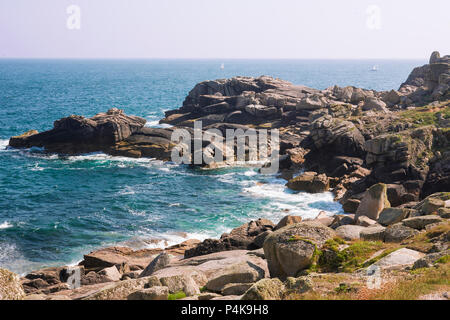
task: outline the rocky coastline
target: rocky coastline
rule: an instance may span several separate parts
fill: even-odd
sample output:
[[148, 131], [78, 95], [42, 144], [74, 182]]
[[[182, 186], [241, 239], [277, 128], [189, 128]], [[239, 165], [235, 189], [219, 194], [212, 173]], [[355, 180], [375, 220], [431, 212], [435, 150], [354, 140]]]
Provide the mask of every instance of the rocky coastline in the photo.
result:
[[[77, 268], [81, 287], [74, 289], [71, 283], [73, 267], [49, 268], [32, 272], [21, 278], [6, 270], [0, 269], [0, 299], [62, 300], [165, 300], [169, 299], [228, 300], [234, 299], [257, 300], [343, 298], [360, 299], [383, 298], [382, 292], [394, 291], [393, 287], [424, 281], [429, 277], [443, 278], [440, 284], [410, 297], [422, 299], [448, 299], [450, 215], [450, 58], [434, 51], [428, 64], [415, 68], [398, 90], [380, 92], [353, 87], [334, 87], [318, 90], [263, 76], [258, 78], [241, 77], [201, 82], [194, 87], [179, 109], [168, 111], [160, 122], [173, 126], [169, 128], [147, 128], [145, 119], [127, 115], [121, 110], [114, 108], [90, 118], [74, 115], [55, 121], [53, 129], [41, 133], [32, 130], [10, 139], [9, 146], [15, 148], [42, 147], [44, 152], [71, 155], [100, 151], [109, 154], [136, 158], [145, 157], [169, 161], [174, 144], [171, 140], [173, 129], [193, 130], [194, 121], [202, 121], [204, 130], [216, 129], [224, 133], [226, 129], [278, 129], [280, 133], [279, 175], [286, 180], [286, 186], [295, 191], [313, 193], [332, 191], [346, 213], [330, 217], [323, 213], [311, 220], [289, 215], [275, 223], [266, 219], [251, 221], [223, 235], [219, 239], [191, 240], [163, 249], [134, 250], [123, 247], [104, 248], [85, 255]], [[219, 163], [203, 163], [202, 167], [211, 168], [227, 164]], [[368, 289], [367, 282], [380, 280], [379, 285]], [[209, 141], [201, 141], [206, 151]]]

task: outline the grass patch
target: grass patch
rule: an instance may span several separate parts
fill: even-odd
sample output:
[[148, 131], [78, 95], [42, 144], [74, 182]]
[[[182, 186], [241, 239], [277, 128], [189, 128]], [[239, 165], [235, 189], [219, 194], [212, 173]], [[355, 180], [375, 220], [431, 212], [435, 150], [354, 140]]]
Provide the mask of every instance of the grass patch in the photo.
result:
[[168, 295], [168, 300], [176, 300], [181, 299], [186, 297], [186, 294], [182, 291], [181, 291], [171, 294]]
[[324, 272], [352, 272], [364, 266], [366, 261], [376, 252], [385, 248], [385, 244], [379, 241], [354, 241], [346, 248], [342, 250], [339, 250], [339, 245], [342, 244], [341, 240], [334, 239], [332, 240], [328, 240], [320, 252], [318, 260], [318, 269]]
[[443, 105], [439, 106], [430, 106], [430, 105], [422, 107], [415, 108], [410, 110], [404, 111], [399, 116], [405, 121], [411, 122], [414, 127], [418, 127], [432, 125], [438, 125], [438, 113], [441, 113], [442, 118], [446, 119], [450, 119], [450, 107], [446, 101]]

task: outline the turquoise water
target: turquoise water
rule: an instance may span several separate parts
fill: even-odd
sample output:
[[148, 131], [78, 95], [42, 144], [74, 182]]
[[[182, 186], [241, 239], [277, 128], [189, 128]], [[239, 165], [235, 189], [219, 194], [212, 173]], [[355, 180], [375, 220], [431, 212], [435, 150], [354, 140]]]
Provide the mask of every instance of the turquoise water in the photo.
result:
[[[276, 221], [288, 213], [314, 218], [322, 209], [332, 214], [342, 211], [330, 193], [314, 195], [292, 193], [284, 188], [284, 181], [271, 177], [259, 176], [253, 168], [239, 168], [205, 171], [167, 164], [148, 159], [130, 159], [99, 154], [93, 154], [62, 158], [55, 155], [44, 155], [38, 149], [20, 150], [6, 149], [9, 137], [31, 129], [46, 130], [51, 128], [54, 120], [73, 114], [90, 116], [113, 107], [123, 108], [126, 113], [142, 116], [148, 120], [148, 126], [155, 126], [166, 110], [179, 107], [187, 94], [197, 82], [240, 75], [253, 76], [268, 75], [321, 89], [334, 85], [353, 85], [376, 90], [386, 90], [399, 87], [414, 66], [422, 65], [425, 61], [325, 61], [313, 60], [285, 61], [145, 60], [123, 61], [53, 60], [0, 60], [0, 266], [22, 273], [42, 267], [75, 263], [82, 259], [82, 255], [96, 248], [117, 244], [139, 248], [172, 244], [191, 238], [215, 237], [253, 218], [265, 217]], [[373, 65], [378, 65], [379, 72], [369, 72]], [[221, 62], [225, 64], [225, 70], [220, 70]]]

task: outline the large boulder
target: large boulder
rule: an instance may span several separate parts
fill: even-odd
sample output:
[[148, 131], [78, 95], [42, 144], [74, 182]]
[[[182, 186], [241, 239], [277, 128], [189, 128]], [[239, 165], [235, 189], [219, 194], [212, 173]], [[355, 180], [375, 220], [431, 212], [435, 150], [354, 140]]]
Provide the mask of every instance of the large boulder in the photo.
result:
[[[264, 277], [269, 274], [267, 267], [267, 261], [258, 255], [252, 254], [254, 251], [240, 250], [234, 250], [230, 251], [226, 251], [213, 253], [206, 255], [198, 256], [180, 260], [175, 259], [168, 265], [164, 268], [157, 271], [152, 275], [159, 278], [180, 275], [188, 275], [192, 277], [201, 288], [209, 282], [207, 281], [220, 277], [221, 273], [232, 274], [234, 270], [244, 270], [242, 267], [246, 265], [258, 271], [264, 270]], [[252, 270], [246, 269], [245, 270], [253, 272]]]
[[386, 228], [381, 226], [376, 226], [378, 227], [373, 227], [367, 228], [361, 231], [360, 233], [360, 237], [362, 240], [369, 241], [384, 241]]
[[20, 300], [24, 299], [25, 293], [20, 282], [20, 279], [18, 275], [9, 271], [5, 269], [0, 269], [0, 300]]
[[279, 279], [275, 278], [273, 279], [263, 279], [254, 284], [243, 296], [240, 300], [280, 300], [283, 298], [283, 294], [285, 290], [284, 285]]
[[440, 193], [436, 193], [429, 196], [414, 207], [414, 209], [418, 210], [421, 214], [422, 215], [428, 215], [433, 214], [438, 212], [440, 208], [449, 208], [450, 206], [450, 192], [438, 192]]
[[371, 187], [366, 191], [356, 212], [355, 219], [358, 219], [359, 216], [366, 216], [373, 220], [378, 220], [380, 214], [385, 208], [390, 207], [390, 204], [387, 197], [387, 188], [385, 184], [379, 183]]
[[413, 237], [419, 233], [420, 232], [412, 228], [405, 226], [401, 223], [397, 223], [386, 228], [384, 238], [385, 242], [391, 243], [402, 242], [402, 241], [410, 238]]
[[317, 250], [328, 240], [336, 236], [335, 232], [331, 228], [327, 227], [320, 223], [308, 221], [296, 224], [290, 225], [274, 232], [267, 237], [264, 243], [264, 252], [270, 272], [271, 277], [276, 277], [285, 278], [289, 276], [296, 276], [298, 272], [309, 267], [313, 261], [314, 256]]
[[88, 270], [99, 271], [105, 268], [123, 264], [126, 263], [130, 266], [131, 270], [138, 270], [146, 268], [150, 262], [158, 252], [158, 250], [148, 249], [137, 250], [137, 251], [127, 247], [108, 247], [90, 253], [84, 256], [84, 260], [80, 263]]
[[221, 292], [227, 284], [234, 283], [253, 283], [265, 277], [265, 270], [262, 268], [244, 261], [243, 263], [234, 264], [221, 270], [211, 279], [210, 279], [206, 285], [206, 288], [211, 291], [217, 292]]
[[397, 250], [386, 256], [377, 261], [374, 265], [382, 269], [388, 270], [399, 269], [412, 266], [415, 262], [424, 256], [424, 254], [420, 252], [413, 250], [405, 248], [400, 248], [402, 249]]
[[330, 187], [329, 179], [326, 175], [322, 174], [318, 174], [314, 172], [306, 172], [290, 180], [286, 185], [289, 188], [296, 191], [301, 191], [311, 193], [319, 193], [328, 191]]
[[346, 240], [356, 240], [360, 239], [360, 233], [367, 228], [362, 226], [356, 225], [344, 225], [339, 227], [335, 230], [338, 236]]
[[409, 217], [411, 210], [406, 208], [385, 208], [380, 214], [378, 221], [379, 224], [386, 226], [394, 224], [400, 222], [408, 217]]
[[139, 290], [128, 295], [127, 300], [168, 300], [169, 290], [167, 287], [163, 286], [155, 286], [150, 288], [146, 289]]
[[302, 222], [302, 217], [298, 216], [295, 216], [287, 215], [280, 220], [273, 230], [275, 231], [280, 229], [288, 225], [294, 224]]
[[414, 229], [421, 230], [425, 228], [428, 225], [439, 223], [443, 222], [445, 220], [443, 218], [437, 215], [428, 215], [426, 216], [421, 216], [413, 217], [406, 219], [402, 221], [403, 225]]
[[83, 298], [83, 300], [126, 300], [128, 296], [134, 292], [147, 288], [150, 288], [156, 286], [162, 286], [158, 278], [152, 276], [152, 277], [128, 280], [123, 281], [115, 282], [109, 285], [103, 287], [99, 290]]
[[200, 292], [199, 284], [195, 280], [193, 277], [187, 274], [182, 274], [180, 275], [175, 275], [164, 277], [160, 277], [159, 279], [162, 285], [168, 288], [170, 293], [176, 293], [182, 291], [188, 296], [199, 294]]

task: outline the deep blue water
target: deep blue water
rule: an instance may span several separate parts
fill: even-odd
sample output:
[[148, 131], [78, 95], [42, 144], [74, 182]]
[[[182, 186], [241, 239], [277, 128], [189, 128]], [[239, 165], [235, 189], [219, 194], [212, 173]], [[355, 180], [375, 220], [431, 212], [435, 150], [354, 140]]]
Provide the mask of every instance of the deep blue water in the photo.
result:
[[[86, 60], [0, 60], [0, 266], [22, 273], [41, 267], [74, 263], [82, 259], [82, 254], [99, 247], [115, 244], [129, 245], [136, 248], [150, 246], [149, 239], [162, 239], [171, 244], [190, 238], [201, 238], [216, 236], [253, 218], [266, 217], [275, 222], [287, 213], [313, 217], [321, 210], [334, 214], [342, 210], [329, 193], [318, 195], [295, 194], [286, 190], [282, 181], [271, 177], [257, 175], [253, 168], [241, 168], [201, 171], [145, 159], [138, 160], [95, 154], [64, 158], [43, 155], [35, 150], [5, 150], [9, 137], [33, 129], [40, 131], [50, 129], [54, 120], [73, 114], [90, 116], [113, 107], [123, 108], [126, 113], [146, 117], [149, 126], [155, 125], [166, 110], [179, 107], [187, 94], [197, 82], [240, 75], [251, 76], [269, 75], [320, 89], [335, 85], [353, 85], [370, 89], [383, 90], [397, 89], [415, 66], [422, 65], [426, 61], [340, 61], [300, 60], [296, 61], [244, 60], [217, 61], [213, 60], [126, 60], [107, 61]], [[369, 72], [373, 65], [378, 65], [379, 72]], [[219, 68], [222, 62], [226, 65], [224, 71]]]

